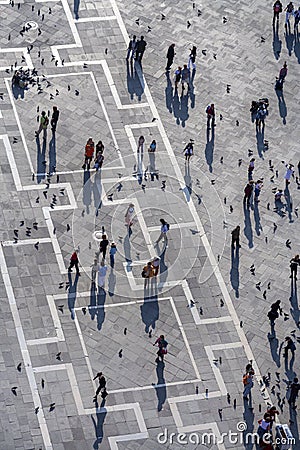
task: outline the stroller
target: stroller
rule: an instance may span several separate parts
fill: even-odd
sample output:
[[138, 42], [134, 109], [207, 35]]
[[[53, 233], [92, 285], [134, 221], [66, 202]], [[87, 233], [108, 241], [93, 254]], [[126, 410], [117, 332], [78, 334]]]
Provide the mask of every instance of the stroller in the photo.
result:
[[252, 101], [252, 102], [251, 106], [250, 111], [252, 114], [256, 114], [257, 113], [259, 109], [264, 108], [266, 109], [266, 112], [268, 110], [269, 102], [268, 98], [262, 98], [257, 101]]

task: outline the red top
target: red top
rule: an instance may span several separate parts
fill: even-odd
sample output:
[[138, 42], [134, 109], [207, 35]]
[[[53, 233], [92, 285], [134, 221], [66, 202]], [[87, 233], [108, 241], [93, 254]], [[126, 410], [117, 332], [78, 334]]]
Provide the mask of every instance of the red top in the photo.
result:
[[76, 252], [74, 252], [71, 257], [71, 261], [78, 261], [78, 257]]

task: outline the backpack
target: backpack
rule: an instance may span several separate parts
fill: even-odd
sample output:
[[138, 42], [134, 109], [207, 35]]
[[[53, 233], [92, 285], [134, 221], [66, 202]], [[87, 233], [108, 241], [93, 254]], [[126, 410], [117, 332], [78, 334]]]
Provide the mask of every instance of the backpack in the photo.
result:
[[166, 224], [168, 232], [170, 228], [170, 226], [167, 222]]

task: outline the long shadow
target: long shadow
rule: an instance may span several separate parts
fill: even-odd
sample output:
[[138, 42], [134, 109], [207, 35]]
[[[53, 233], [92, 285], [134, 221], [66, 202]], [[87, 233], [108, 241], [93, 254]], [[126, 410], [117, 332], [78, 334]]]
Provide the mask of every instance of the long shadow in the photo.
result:
[[[158, 401], [158, 405], [157, 410], [160, 411], [162, 410], [167, 397], [167, 390], [165, 384], [164, 371], [165, 365], [163, 361], [159, 361], [158, 360], [156, 369], [157, 377], [157, 384], [155, 387], [157, 397]], [[158, 385], [165, 385], [163, 386], [156, 386]]]
[[167, 72], [166, 73], [167, 85], [165, 89], [165, 94], [166, 106], [170, 113], [172, 113], [173, 109], [172, 108], [173, 92], [173, 88], [171, 80], [169, 71]]
[[[190, 96], [190, 105], [192, 109], [195, 108], [195, 103], [196, 97], [194, 91], [193, 79], [194, 80], [193, 76], [192, 77], [190, 83], [189, 98]], [[193, 69], [193, 73], [194, 75], [195, 71]]]
[[141, 101], [142, 96], [144, 92], [144, 83], [142, 69], [141, 65], [137, 62], [132, 60], [127, 60], [126, 64], [127, 66], [127, 88], [128, 92], [130, 95], [131, 100], [133, 100], [135, 96], [137, 97], [138, 101]]
[[107, 412], [108, 411], [104, 408], [100, 413], [97, 406], [96, 404], [96, 421], [93, 415], [91, 415], [91, 419], [92, 419], [95, 430], [96, 439], [93, 445], [93, 449], [97, 450], [99, 448], [99, 444], [101, 444], [104, 436], [103, 430], [104, 422]]
[[290, 309], [291, 315], [293, 318], [297, 327], [300, 328], [300, 312], [298, 303], [297, 292], [297, 284], [296, 280], [292, 279], [291, 280], [291, 295], [289, 300], [290, 300], [291, 307]]
[[300, 45], [299, 34], [298, 31], [295, 35], [294, 50], [295, 55], [297, 58], [299, 65], [300, 63]]
[[244, 399], [244, 404], [243, 421], [247, 424], [247, 428], [246, 429], [243, 433], [243, 440], [244, 446], [246, 450], [250, 450], [254, 448], [254, 443], [249, 440], [250, 433], [254, 433], [254, 414], [252, 408], [251, 410], [252, 402], [251, 392], [249, 396], [250, 400], [249, 403], [245, 400]]
[[293, 409], [290, 404], [289, 406], [289, 410], [290, 422], [289, 427], [294, 439], [295, 439], [295, 444], [292, 445], [293, 450], [299, 450], [299, 444], [300, 440], [299, 433], [298, 425], [299, 421], [297, 418], [297, 413], [296, 409]]
[[90, 207], [92, 200], [92, 194], [93, 184], [91, 180], [90, 173], [91, 172], [85, 170], [83, 176], [83, 180], [82, 199], [84, 206], [85, 204], [86, 209], [86, 213], [89, 214], [90, 212]]
[[74, 15], [75, 19], [79, 19], [79, 15], [78, 15], [80, 3], [80, 0], [74, 0]]
[[176, 119], [176, 124], [179, 125], [181, 124], [184, 129], [185, 125], [185, 124], [189, 117], [188, 110], [188, 94], [184, 95], [182, 95], [179, 99], [178, 89], [175, 88], [173, 99], [173, 112], [174, 116]]
[[53, 134], [51, 139], [49, 142], [49, 172], [51, 175], [56, 172], [56, 139], [54, 134]]
[[126, 64], [127, 66], [127, 88], [128, 92], [130, 95], [130, 99], [133, 100], [134, 98], [135, 91], [134, 84], [134, 78], [133, 61], [131, 60], [127, 60]]
[[213, 173], [212, 172], [213, 170], [212, 166], [213, 162], [214, 146], [214, 138], [215, 140], [214, 128], [212, 125], [211, 130], [211, 139], [210, 136], [210, 131], [209, 126], [207, 126], [206, 135], [207, 140], [205, 150], [205, 155], [206, 161], [209, 167], [209, 172]]
[[278, 21], [276, 25], [277, 26], [273, 26], [273, 49], [274, 55], [277, 61], [279, 59], [282, 47], [282, 42], [279, 38], [278, 32], [279, 26]]
[[190, 166], [187, 162], [185, 165], [185, 176], [184, 174], [185, 187], [183, 190], [186, 196], [186, 201], [189, 202], [191, 197], [192, 191], [192, 181], [190, 173]]
[[254, 208], [253, 208], [255, 224], [255, 229], [257, 236], [261, 236], [260, 235], [262, 228], [260, 220], [260, 217], [258, 205], [257, 203], [254, 203]]
[[89, 313], [91, 317], [91, 320], [94, 320], [96, 315], [97, 309], [96, 310], [97, 299], [96, 284], [94, 281], [91, 285], [90, 294], [90, 303], [88, 309]]
[[231, 248], [231, 262], [230, 279], [233, 290], [234, 288], [236, 298], [239, 298], [239, 250], [237, 247], [236, 250], [233, 248]]
[[101, 174], [101, 170], [97, 171], [94, 178], [93, 189], [93, 194], [95, 211], [95, 215], [98, 216], [99, 209], [101, 208], [102, 204], [102, 187]]
[[286, 210], [288, 214], [289, 222], [292, 223], [294, 221], [292, 215], [292, 210], [293, 212], [292, 205], [292, 201], [289, 190], [288, 186], [286, 186], [284, 192], [284, 193], [286, 200]]
[[96, 311], [97, 317], [97, 329], [100, 331], [104, 322], [105, 318], [105, 311], [104, 307], [106, 299], [106, 293], [104, 289], [100, 287], [98, 288], [97, 301], [97, 313]]
[[256, 134], [257, 148], [258, 154], [260, 158], [263, 158], [264, 146], [264, 127], [262, 130], [256, 129]]
[[147, 288], [144, 292], [144, 303], [140, 306], [141, 316], [142, 320], [145, 325], [145, 333], [149, 333], [150, 327], [154, 330], [156, 325], [156, 322], [159, 318], [159, 310], [158, 297], [157, 295], [153, 297], [149, 297], [149, 292]]
[[151, 177], [151, 181], [154, 181], [154, 177], [157, 173], [155, 163], [156, 165], [155, 158], [155, 152], [150, 152], [148, 153], [149, 159], [149, 172]]
[[284, 34], [286, 42], [286, 46], [288, 51], [289, 56], [293, 55], [292, 54], [293, 47], [294, 43], [294, 39], [295, 37], [293, 33], [291, 33], [291, 30], [289, 24]]
[[270, 347], [271, 355], [273, 360], [277, 366], [278, 367], [280, 367], [281, 363], [280, 362], [280, 354], [278, 348], [278, 346], [279, 342], [276, 336], [275, 329], [272, 334], [268, 335], [268, 338]]
[[12, 92], [15, 99], [22, 98], [20, 99], [24, 99], [25, 92], [25, 88], [21, 88], [21, 87], [15, 84], [13, 84], [12, 87]]
[[77, 293], [77, 286], [79, 278], [79, 276], [77, 273], [74, 280], [74, 284], [72, 281], [72, 274], [70, 273], [68, 273], [68, 280], [69, 284], [68, 295], [68, 307], [71, 313], [71, 317], [74, 321], [75, 317], [75, 313], [74, 311]]
[[248, 246], [249, 248], [253, 248], [253, 234], [250, 216], [250, 209], [246, 206], [245, 202], [243, 205], [244, 213], [244, 225], [245, 223], [244, 230], [244, 234], [248, 241]]
[[160, 256], [160, 282], [161, 286], [158, 290], [162, 290], [165, 282], [167, 281], [168, 273], [168, 267], [165, 263], [165, 259], [166, 247], [159, 256]]
[[131, 250], [131, 246], [130, 241], [129, 234], [127, 234], [124, 239], [123, 245], [124, 251], [124, 256], [127, 263], [126, 269], [128, 273], [132, 271], [131, 262], [132, 264]]
[[286, 104], [284, 99], [283, 90], [275, 90], [278, 100], [279, 113], [284, 125], [286, 125], [287, 109]]
[[111, 269], [108, 279], [108, 292], [110, 297], [114, 296], [115, 287], [116, 285], [116, 276], [113, 269]]
[[43, 139], [42, 144], [42, 146], [41, 146], [39, 137], [36, 138], [37, 154], [37, 174], [38, 172], [37, 179], [37, 183], [41, 183], [42, 180], [45, 179], [46, 173], [46, 163], [45, 159], [46, 151], [46, 140]]

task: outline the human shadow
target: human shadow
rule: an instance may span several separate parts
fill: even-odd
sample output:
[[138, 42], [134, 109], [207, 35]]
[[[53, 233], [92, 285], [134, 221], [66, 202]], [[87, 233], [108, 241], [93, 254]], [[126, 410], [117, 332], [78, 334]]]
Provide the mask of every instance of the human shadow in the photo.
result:
[[140, 308], [142, 321], [145, 325], [145, 332], [149, 334], [150, 326], [154, 331], [156, 324], [156, 322], [159, 318], [159, 309], [158, 298], [157, 294], [156, 296], [149, 297], [149, 292], [147, 288], [144, 292], [144, 302], [141, 306]]
[[260, 219], [260, 215], [258, 205], [258, 203], [254, 203], [254, 208], [253, 208], [255, 224], [255, 229], [257, 236], [261, 236], [260, 235], [262, 228]]
[[295, 37], [291, 30], [290, 26], [288, 26], [285, 30], [284, 36], [285, 36], [286, 45], [288, 52], [289, 56], [293, 55], [292, 54], [293, 47], [294, 43], [294, 39]]
[[244, 405], [243, 420], [247, 425], [246, 429], [243, 432], [243, 443], [246, 450], [250, 450], [254, 447], [254, 442], [251, 440], [249, 440], [249, 435], [255, 435], [254, 430], [254, 415], [252, 407], [252, 395], [250, 391], [249, 398], [249, 403], [245, 398], [244, 401]]
[[92, 419], [95, 430], [96, 439], [93, 445], [93, 449], [97, 450], [99, 448], [99, 444], [101, 444], [104, 436], [103, 430], [104, 422], [107, 412], [106, 408], [101, 408], [100, 412], [97, 403], [96, 405], [96, 421], [93, 415], [91, 415], [91, 419]]
[[257, 148], [258, 154], [260, 158], [263, 158], [263, 153], [265, 148], [264, 145], [264, 126], [261, 130], [257, 128], [256, 129], [256, 134]]
[[95, 215], [98, 216], [99, 209], [101, 208], [102, 204], [102, 185], [101, 176], [101, 172], [100, 170], [95, 172], [94, 181], [92, 188], [93, 188], [93, 194], [95, 211]]
[[282, 199], [276, 199], [274, 205], [274, 210], [280, 217], [284, 217], [286, 214], [284, 210], [285, 208], [286, 210], [286, 205], [280, 200]]
[[68, 295], [68, 306], [70, 313], [71, 311], [71, 317], [73, 321], [75, 318], [75, 311], [74, 311], [77, 293], [77, 286], [79, 278], [79, 274], [76, 273], [76, 275], [73, 283], [72, 279], [72, 275], [69, 271], [68, 274], [68, 280], [69, 284]]
[[300, 63], [300, 47], [299, 34], [298, 31], [295, 35], [294, 50], [295, 55], [297, 58], [299, 65]]
[[244, 214], [244, 234], [248, 241], [248, 246], [249, 248], [253, 248], [253, 234], [250, 216], [250, 210], [246, 205], [246, 203], [243, 204]]
[[137, 175], [139, 184], [141, 184], [143, 179], [143, 163], [144, 153], [143, 146], [140, 146], [137, 152]]
[[299, 449], [299, 445], [296, 443], [299, 443], [300, 441], [298, 425], [299, 421], [297, 418], [297, 412], [296, 408], [294, 409], [290, 403], [289, 405], [289, 414], [290, 420], [289, 427], [293, 437], [295, 440], [295, 444], [292, 445], [293, 450], [295, 450]]
[[24, 99], [26, 89], [21, 87], [20, 86], [16, 84], [12, 84], [12, 91], [13, 95], [16, 100], [19, 98]]
[[129, 234], [127, 234], [124, 239], [123, 246], [124, 252], [124, 256], [127, 263], [126, 269], [128, 273], [132, 271], [131, 262], [132, 264], [131, 249], [130, 238]]
[[275, 90], [278, 100], [279, 113], [284, 125], [286, 125], [287, 109], [286, 104], [284, 99], [283, 90]]
[[156, 393], [158, 401], [157, 411], [161, 411], [162, 409], [167, 397], [167, 391], [165, 383], [164, 373], [165, 363], [162, 361], [158, 360], [157, 363], [156, 371], [157, 375], [157, 383], [155, 386]]
[[275, 25], [273, 25], [273, 49], [274, 55], [277, 61], [279, 59], [282, 47], [282, 42], [279, 38], [278, 32], [279, 26], [278, 20], [275, 27]]
[[162, 290], [165, 282], [167, 281], [168, 273], [168, 267], [165, 263], [165, 259], [166, 249], [165, 247], [164, 249], [160, 255], [160, 284], [159, 290]]
[[151, 179], [151, 181], [154, 181], [154, 178], [157, 174], [157, 172], [155, 164], [156, 164], [155, 159], [155, 152], [150, 152], [148, 153], [149, 157], [149, 171]]
[[83, 174], [83, 182], [82, 197], [82, 201], [85, 206], [85, 210], [88, 215], [90, 212], [90, 207], [92, 200], [92, 194], [93, 184], [91, 180], [90, 173], [91, 172], [85, 170]]
[[78, 11], [79, 13], [80, 0], [74, 0], [74, 16], [77, 21], [79, 18], [79, 16]]
[[189, 202], [191, 197], [192, 191], [192, 181], [190, 173], [190, 166], [186, 161], [185, 166], [185, 176], [184, 174], [185, 188], [183, 189], [183, 193], [184, 191], [186, 197], [186, 201]]
[[110, 297], [114, 296], [115, 289], [116, 283], [116, 276], [113, 269], [111, 269], [108, 279], [108, 292]]
[[177, 125], [181, 124], [184, 129], [186, 122], [187, 121], [189, 117], [188, 110], [188, 93], [179, 97], [178, 90], [176, 87], [175, 90], [173, 98], [173, 113], [176, 120]]
[[51, 139], [49, 142], [49, 171], [50, 175], [51, 175], [56, 172], [56, 139], [54, 134], [53, 134]]
[[205, 150], [205, 156], [207, 164], [209, 167], [209, 172], [212, 173], [213, 169], [212, 167], [214, 150], [214, 142], [215, 136], [214, 132], [215, 128], [213, 125], [211, 128], [211, 138], [210, 135], [210, 128], [208, 123], [206, 131], [206, 138], [207, 140]]
[[273, 360], [277, 366], [278, 367], [280, 367], [280, 355], [278, 350], [278, 346], [279, 342], [276, 336], [276, 333], [274, 329], [272, 329], [272, 331], [269, 335], [268, 333], [268, 338], [269, 342], [271, 355]]
[[170, 74], [168, 70], [166, 73], [167, 85], [165, 89], [165, 94], [166, 106], [170, 113], [174, 112], [173, 111], [172, 105], [173, 103], [173, 86], [170, 78]]
[[45, 179], [46, 175], [46, 163], [45, 159], [46, 151], [46, 141], [44, 138], [42, 142], [42, 147], [40, 142], [39, 135], [36, 139], [37, 153], [37, 183], [41, 183], [42, 180]]
[[234, 288], [236, 298], [239, 298], [239, 248], [233, 249], [235, 248], [231, 248], [231, 262], [230, 279], [233, 290]]
[[97, 298], [96, 283], [94, 282], [92, 282], [90, 290], [90, 303], [88, 309], [89, 313], [91, 317], [91, 320], [94, 320], [96, 315], [97, 309], [96, 311]]
[[292, 201], [289, 190], [288, 186], [286, 186], [284, 192], [285, 197], [286, 201], [286, 210], [288, 214], [289, 222], [291, 223], [293, 222], [292, 211], [293, 211], [292, 206]]
[[100, 331], [104, 322], [105, 318], [105, 309], [104, 307], [106, 299], [106, 294], [105, 290], [101, 287], [98, 287], [97, 300], [97, 308], [96, 312], [97, 318], [97, 329]]
[[144, 88], [141, 79], [142, 76], [141, 67], [139, 63], [130, 59], [126, 61], [127, 69], [127, 88], [128, 92], [130, 95], [130, 99], [133, 100], [135, 96], [137, 97], [138, 101], [141, 101], [141, 98], [144, 92]]
[[[196, 97], [194, 91], [194, 87], [193, 82], [194, 78], [192, 74], [190, 84], [190, 88], [188, 93], [190, 100], [190, 106], [192, 109], [195, 108], [195, 103]], [[193, 75], [195, 72], [193, 69], [193, 71]]]
[[289, 299], [291, 305], [290, 312], [293, 319], [298, 328], [300, 328], [300, 314], [298, 302], [297, 293], [297, 283], [296, 281], [293, 277], [291, 280], [291, 295]]

